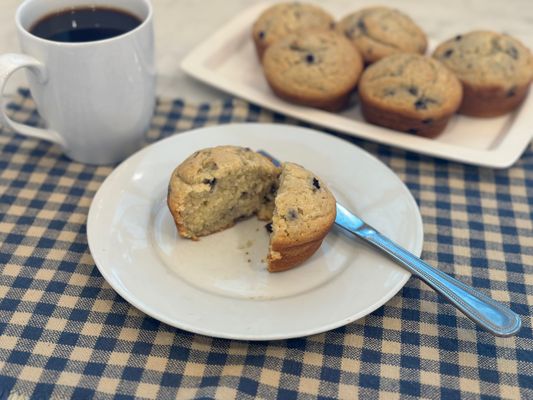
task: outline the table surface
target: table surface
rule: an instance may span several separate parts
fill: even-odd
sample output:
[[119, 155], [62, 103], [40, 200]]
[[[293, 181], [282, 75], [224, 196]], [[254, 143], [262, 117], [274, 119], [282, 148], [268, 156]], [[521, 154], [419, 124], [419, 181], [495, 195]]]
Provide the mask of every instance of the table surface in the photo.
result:
[[[262, 1], [260, 0], [152, 0], [154, 11], [156, 51], [156, 60], [158, 71], [158, 93], [163, 96], [174, 98], [185, 98], [191, 101], [210, 101], [227, 97], [225, 94], [186, 77], [180, 68], [180, 62], [190, 50], [245, 8]], [[530, 0], [468, 0], [425, 1], [415, 0], [362, 0], [355, 3], [351, 0], [330, 0], [323, 3], [324, 7], [337, 10], [350, 10], [368, 5], [380, 4], [393, 6], [408, 13], [427, 33], [430, 38], [437, 40], [443, 40], [462, 32], [475, 29], [489, 29], [506, 32], [516, 36], [533, 49], [533, 6]], [[2, 0], [0, 16], [0, 53], [19, 51], [13, 19], [16, 8], [21, 0]], [[24, 75], [19, 72], [13, 82], [10, 82], [9, 89], [13, 92], [17, 86], [24, 86]]]
[[[523, 319], [523, 328], [515, 338], [496, 338], [478, 328], [417, 279], [410, 279], [402, 290], [385, 305], [361, 320], [322, 334], [293, 340], [253, 342], [214, 339], [175, 329], [147, 316], [127, 303], [102, 279], [87, 246], [86, 221], [92, 198], [113, 167], [84, 165], [67, 160], [58, 146], [0, 129], [0, 398], [68, 398], [157, 398], [330, 399], [375, 398], [518, 399], [533, 398], [533, 222], [533, 147], [529, 147], [515, 165], [505, 170], [494, 170], [440, 160], [338, 134], [341, 138], [364, 149], [389, 166], [410, 189], [420, 208], [425, 227], [423, 259], [513, 308]], [[184, 77], [178, 65], [186, 53], [242, 9], [258, 1], [154, 0], [159, 99], [146, 144], [173, 134], [208, 125], [236, 122], [270, 122], [300, 124], [294, 120], [239, 100]], [[530, 0], [499, 1], [465, 0], [428, 1], [380, 0], [408, 12], [434, 39], [444, 39], [466, 30], [489, 27], [516, 35], [533, 49], [533, 6]], [[0, 52], [18, 50], [12, 19], [18, 0], [2, 0], [0, 19]], [[27, 89], [15, 94], [9, 108], [15, 119], [30, 124], [42, 124]], [[376, 2], [330, 1], [331, 7], [350, 9]], [[25, 84], [23, 74], [18, 74], [9, 89]]]

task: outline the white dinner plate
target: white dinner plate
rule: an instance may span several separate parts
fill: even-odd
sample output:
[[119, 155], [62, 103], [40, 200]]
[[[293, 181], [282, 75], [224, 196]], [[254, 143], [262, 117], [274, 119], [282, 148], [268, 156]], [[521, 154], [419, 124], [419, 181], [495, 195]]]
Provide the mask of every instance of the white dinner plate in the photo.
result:
[[[510, 167], [521, 155], [533, 137], [533, 111], [533, 95], [530, 95], [518, 110], [503, 116], [492, 118], [476, 118], [459, 115], [453, 116], [445, 130], [435, 140], [388, 129], [366, 123], [361, 114], [360, 108], [356, 105], [341, 113], [334, 113], [292, 104], [275, 96], [270, 89], [263, 75], [251, 38], [251, 26], [260, 13], [273, 3], [265, 2], [253, 6], [239, 14], [189, 53], [182, 63], [182, 69], [189, 75], [205, 83], [264, 107], [295, 118], [362, 138], [419, 153], [471, 164], [499, 168]], [[333, 15], [340, 17], [355, 10], [352, 2], [342, 2], [346, 4], [327, 3], [327, 8]], [[430, 40], [430, 48], [436, 44], [435, 40]]]
[[250, 218], [227, 230], [193, 241], [179, 237], [166, 204], [167, 186], [172, 170], [197, 149], [226, 144], [238, 145], [266, 151], [280, 159], [296, 162], [310, 169], [326, 182], [338, 200], [395, 241], [417, 255], [421, 253], [423, 238], [422, 220], [417, 205], [407, 188], [394, 173], [377, 159], [348, 142], [314, 130], [278, 124], [233, 124], [200, 129], [178, 134], [149, 146], [132, 156], [115, 169], [100, 187], [91, 205], [87, 228], [90, 251], [102, 275], [123, 298], [147, 314], [170, 325], [189, 331], [215, 337], [251, 340], [281, 339], [305, 336], [329, 330], [357, 320], [381, 306], [402, 288], [410, 274], [379, 254], [359, 243], [337, 228], [333, 228], [320, 249], [303, 265], [288, 271], [274, 274], [267, 272], [265, 260], [268, 249], [268, 235], [263, 222]]

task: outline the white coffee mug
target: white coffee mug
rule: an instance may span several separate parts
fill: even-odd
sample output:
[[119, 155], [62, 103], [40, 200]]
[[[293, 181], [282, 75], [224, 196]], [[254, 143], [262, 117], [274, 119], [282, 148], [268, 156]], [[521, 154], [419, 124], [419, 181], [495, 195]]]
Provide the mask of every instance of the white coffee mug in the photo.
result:
[[[149, 127], [155, 104], [155, 78], [152, 9], [149, 0], [27, 0], [19, 6], [16, 15], [16, 23], [22, 54], [5, 54], [0, 56], [0, 86], [2, 101], [0, 121], [22, 134], [51, 141], [60, 145], [68, 157], [79, 162], [98, 165], [116, 163], [135, 151], [141, 145], [145, 133]], [[132, 30], [108, 39], [84, 42], [61, 42], [44, 39], [29, 33], [33, 24], [46, 16], [59, 11], [84, 6], [112, 8], [125, 11], [138, 17], [143, 22]], [[6, 82], [12, 73], [23, 67], [29, 68], [27, 75], [32, 96], [37, 104], [38, 111], [47, 123], [47, 129], [32, 127], [12, 121], [5, 113], [7, 99], [3, 94]]]

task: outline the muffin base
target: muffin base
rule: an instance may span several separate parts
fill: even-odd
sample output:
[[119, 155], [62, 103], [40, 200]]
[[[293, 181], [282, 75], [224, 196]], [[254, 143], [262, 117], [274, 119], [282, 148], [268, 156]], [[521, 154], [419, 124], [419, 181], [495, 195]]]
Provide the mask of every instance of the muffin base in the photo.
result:
[[274, 259], [269, 256], [268, 261], [268, 272], [279, 272], [291, 269], [301, 264], [314, 254], [322, 244], [322, 239], [315, 241], [301, 244], [296, 246], [284, 248], [277, 248], [276, 252], [280, 253], [281, 258], [277, 259]]
[[289, 102], [301, 105], [322, 109], [328, 111], [334, 112], [341, 111], [349, 106], [352, 91], [333, 97], [320, 99], [314, 98], [309, 98], [288, 92], [275, 86], [267, 78], [267, 80], [272, 91], [279, 97]]
[[432, 138], [436, 137], [444, 130], [448, 123], [450, 118], [453, 114], [447, 115], [437, 118], [418, 119], [411, 117], [389, 110], [381, 109], [373, 106], [361, 100], [361, 109], [363, 116], [367, 122], [388, 128], [425, 137]]
[[503, 115], [512, 111], [520, 106], [527, 96], [530, 84], [518, 87], [510, 92], [498, 87], [488, 87], [484, 88], [476, 87], [463, 83], [463, 99], [458, 112], [464, 115], [476, 117], [495, 117]]
[[[295, 243], [281, 239], [282, 240], [272, 240], [270, 244], [270, 248], [267, 260], [269, 272], [279, 272], [294, 268], [301, 264], [312, 256], [320, 247], [324, 239], [330, 231], [335, 221], [336, 211], [332, 216], [331, 222], [320, 231], [311, 237], [299, 243]], [[277, 257], [273, 257], [273, 252], [277, 253]]]

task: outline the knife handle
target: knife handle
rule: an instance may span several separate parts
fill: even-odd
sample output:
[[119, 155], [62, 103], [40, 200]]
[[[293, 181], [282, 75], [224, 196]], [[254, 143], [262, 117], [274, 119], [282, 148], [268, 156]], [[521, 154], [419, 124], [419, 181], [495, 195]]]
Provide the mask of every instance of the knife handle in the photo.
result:
[[432, 267], [408, 251], [381, 234], [366, 223], [355, 230], [349, 230], [356, 236], [385, 253], [393, 260], [421, 279], [449, 301], [470, 319], [488, 331], [497, 336], [510, 336], [515, 334], [520, 330], [521, 320], [518, 314], [482, 293], [437, 269]]

